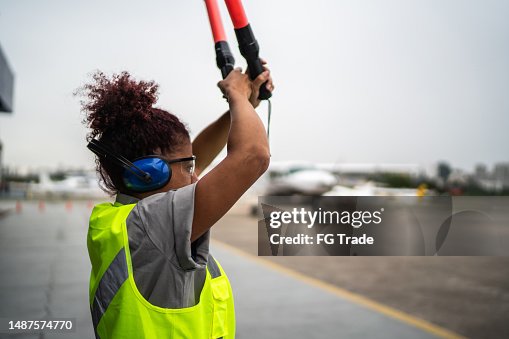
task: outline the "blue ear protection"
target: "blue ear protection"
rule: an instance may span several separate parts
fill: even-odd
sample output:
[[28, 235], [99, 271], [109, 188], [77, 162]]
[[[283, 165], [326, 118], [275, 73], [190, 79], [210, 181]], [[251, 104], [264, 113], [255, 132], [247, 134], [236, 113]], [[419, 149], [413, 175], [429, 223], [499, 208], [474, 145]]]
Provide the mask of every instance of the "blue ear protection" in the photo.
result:
[[[133, 161], [133, 166], [124, 169], [123, 178], [124, 185], [131, 191], [138, 192], [144, 192], [156, 190], [166, 185], [170, 181], [172, 174], [171, 168], [166, 161], [156, 156], [148, 156], [137, 159]], [[145, 177], [139, 178], [141, 177], [137, 174], [143, 172], [149, 175], [151, 179], [148, 183], [144, 178]]]
[[96, 139], [92, 139], [87, 146], [91, 151], [100, 157], [111, 161], [124, 169], [123, 174], [123, 181], [127, 189], [133, 192], [141, 193], [156, 190], [165, 186], [170, 180], [172, 175], [172, 171], [167, 160], [154, 156], [148, 156], [136, 159], [132, 162], [120, 155], [116, 154], [106, 147]]

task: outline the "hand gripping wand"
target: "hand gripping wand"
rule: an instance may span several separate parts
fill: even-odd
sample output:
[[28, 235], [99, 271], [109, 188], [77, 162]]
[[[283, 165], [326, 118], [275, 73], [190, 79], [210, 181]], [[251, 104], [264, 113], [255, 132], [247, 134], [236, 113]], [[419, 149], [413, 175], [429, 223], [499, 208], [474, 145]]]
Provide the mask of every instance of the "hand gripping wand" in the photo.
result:
[[[241, 0], [225, 0], [226, 5], [234, 27], [241, 54], [247, 62], [250, 79], [253, 80], [264, 71], [263, 66], [259, 57], [259, 46], [248, 20], [244, 9]], [[224, 79], [233, 68], [235, 61], [227, 43], [225, 34], [217, 2], [217, 0], [205, 0], [207, 10], [215, 44], [216, 58], [216, 63], [221, 72]], [[260, 87], [259, 96], [259, 100], [265, 100], [271, 98], [271, 93], [266, 87], [266, 82]]]
[[[234, 26], [236, 36], [241, 54], [245, 59], [248, 65], [249, 77], [253, 80], [264, 71], [259, 55], [259, 46], [248, 20], [244, 9], [241, 0], [225, 0], [227, 8]], [[265, 82], [260, 88], [259, 95], [259, 100], [265, 100], [271, 98], [271, 92], [267, 90]]]

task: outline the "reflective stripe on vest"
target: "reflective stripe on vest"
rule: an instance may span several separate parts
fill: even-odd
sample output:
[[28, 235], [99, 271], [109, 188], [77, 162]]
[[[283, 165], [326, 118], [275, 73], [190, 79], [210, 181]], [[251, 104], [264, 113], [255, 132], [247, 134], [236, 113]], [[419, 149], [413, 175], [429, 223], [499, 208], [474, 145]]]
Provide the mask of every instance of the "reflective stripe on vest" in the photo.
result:
[[126, 261], [124, 248], [122, 248], [103, 275], [101, 279], [95, 294], [93, 304], [91, 309], [92, 319], [94, 326], [94, 330], [96, 333], [96, 337], [99, 338], [96, 331], [100, 320], [114, 297], [122, 285], [128, 278], [128, 270]]
[[211, 278], [216, 278], [220, 276], [221, 276], [221, 272], [214, 258], [209, 254], [208, 258], [207, 267], [211, 276]]

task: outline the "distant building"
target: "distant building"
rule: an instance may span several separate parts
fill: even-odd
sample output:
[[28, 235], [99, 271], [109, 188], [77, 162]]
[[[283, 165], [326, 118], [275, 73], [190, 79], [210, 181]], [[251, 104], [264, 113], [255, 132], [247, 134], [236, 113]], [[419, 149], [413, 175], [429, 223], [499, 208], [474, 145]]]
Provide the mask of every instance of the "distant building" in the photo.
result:
[[13, 108], [13, 95], [14, 75], [7, 62], [7, 60], [0, 46], [0, 112], [4, 112], [11, 113]]
[[477, 183], [481, 187], [487, 190], [496, 192], [501, 191], [505, 189], [509, 189], [509, 163], [498, 163], [494, 165], [493, 170], [489, 171], [484, 164], [478, 164], [475, 168], [474, 173], [472, 177]]
[[[11, 113], [13, 108], [13, 91], [14, 77], [13, 73], [8, 64], [5, 56], [0, 45], [0, 113]], [[0, 139], [0, 191], [4, 190], [3, 175], [2, 151], [3, 145]]]
[[497, 188], [501, 189], [508, 188], [509, 188], [509, 163], [497, 163], [499, 164], [495, 164], [493, 172], [493, 179], [496, 183]]
[[487, 179], [488, 177], [488, 172], [487, 168], [485, 164], [477, 164], [475, 168], [475, 170], [474, 174], [475, 178], [480, 180]]
[[2, 150], [3, 146], [1, 140], [0, 141], [0, 192], [2, 191], [3, 187], [2, 183], [3, 181], [3, 172], [2, 155]]

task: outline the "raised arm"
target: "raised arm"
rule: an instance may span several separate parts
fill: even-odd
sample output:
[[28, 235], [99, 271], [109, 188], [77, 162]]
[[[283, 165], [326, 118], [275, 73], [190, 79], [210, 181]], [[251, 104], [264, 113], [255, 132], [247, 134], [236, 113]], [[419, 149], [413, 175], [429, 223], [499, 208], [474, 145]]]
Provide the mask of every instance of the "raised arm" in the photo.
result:
[[196, 155], [196, 165], [195, 172], [198, 177], [205, 170], [221, 151], [227, 143], [230, 126], [230, 111], [228, 110], [218, 119], [205, 128], [194, 140], [192, 144], [193, 150], [193, 154]]
[[[230, 107], [230, 128], [227, 140], [227, 156], [197, 183], [195, 194], [195, 205], [192, 227], [191, 242], [203, 234], [219, 220], [266, 170], [270, 161], [270, 154], [268, 142], [264, 126], [249, 100], [252, 94], [257, 94], [258, 90], [249, 79], [247, 75], [236, 69], [230, 73], [228, 77], [217, 84], [228, 99]], [[266, 73], [262, 73], [263, 77], [268, 77], [268, 70]]]
[[[231, 120], [230, 111], [226, 111], [220, 118], [213, 122], [197, 135], [192, 144], [194, 156], [196, 154], [196, 167], [195, 172], [198, 177], [205, 170], [221, 151], [227, 143]], [[267, 88], [271, 93], [274, 89], [273, 81], [269, 73], [262, 74], [253, 81], [252, 86], [254, 89], [258, 89], [263, 83], [267, 82]], [[260, 103], [257, 90], [256, 90], [251, 93], [249, 100], [255, 109], [258, 107]], [[268, 63], [262, 59], [262, 64], [265, 70], [269, 69], [265, 66]]]

